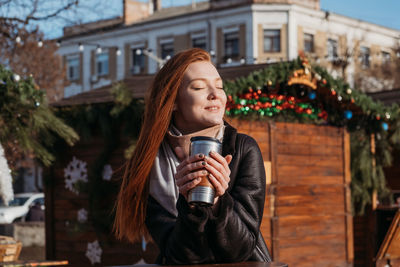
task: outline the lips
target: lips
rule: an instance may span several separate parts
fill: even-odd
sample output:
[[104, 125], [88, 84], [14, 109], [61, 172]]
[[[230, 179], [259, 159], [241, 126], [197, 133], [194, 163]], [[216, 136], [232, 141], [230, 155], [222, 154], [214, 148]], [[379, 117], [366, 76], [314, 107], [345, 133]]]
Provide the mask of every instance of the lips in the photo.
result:
[[218, 106], [211, 106], [204, 108], [209, 111], [217, 111], [221, 108]]

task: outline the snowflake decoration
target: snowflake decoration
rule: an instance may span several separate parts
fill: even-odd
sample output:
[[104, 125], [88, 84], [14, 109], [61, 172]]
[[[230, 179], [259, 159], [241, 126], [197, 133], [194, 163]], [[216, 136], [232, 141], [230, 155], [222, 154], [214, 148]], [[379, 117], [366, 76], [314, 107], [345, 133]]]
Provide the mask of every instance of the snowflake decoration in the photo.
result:
[[113, 172], [112, 168], [110, 164], [108, 164], [104, 166], [102, 174], [103, 179], [108, 181], [111, 180]]
[[86, 162], [76, 159], [76, 157], [73, 157], [73, 159], [64, 170], [65, 184], [65, 188], [66, 188], [73, 192], [77, 194], [79, 194], [78, 190], [76, 189], [74, 185], [79, 181], [87, 182], [88, 181], [87, 177], [87, 173]]
[[87, 250], [85, 254], [86, 256], [90, 261], [92, 265], [96, 263], [101, 263], [101, 258], [102, 250], [99, 244], [98, 240], [93, 241], [95, 242], [89, 243], [88, 242], [87, 249]]
[[88, 217], [88, 213], [86, 209], [83, 208], [78, 211], [78, 216], [77, 220], [81, 223], [82, 223], [86, 222]]

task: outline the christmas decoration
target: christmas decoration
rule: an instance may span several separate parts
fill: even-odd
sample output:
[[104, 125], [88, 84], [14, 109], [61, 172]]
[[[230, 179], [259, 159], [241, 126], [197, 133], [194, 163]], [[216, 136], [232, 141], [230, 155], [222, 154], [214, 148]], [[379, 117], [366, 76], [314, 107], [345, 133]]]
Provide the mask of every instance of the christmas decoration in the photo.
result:
[[103, 180], [110, 181], [112, 176], [113, 172], [111, 165], [108, 164], [104, 166], [102, 174]]
[[88, 182], [87, 175], [86, 163], [73, 157], [73, 159], [72, 160], [64, 170], [65, 183], [65, 187], [76, 194], [80, 194], [77, 188], [77, 183], [81, 181], [82, 182]]
[[[128, 146], [126, 149], [126, 157], [129, 158], [131, 152], [135, 146], [135, 141], [139, 135], [140, 127], [144, 109], [144, 103], [143, 99], [134, 99], [131, 91], [121, 83], [117, 83], [112, 88], [111, 93], [114, 98], [114, 103], [105, 103], [93, 105], [78, 105], [58, 107], [56, 114], [60, 117], [70, 126], [75, 129], [83, 141], [95, 138], [100, 138], [104, 140], [101, 151], [91, 163], [87, 165], [87, 182], [80, 181], [73, 186], [80, 192], [78, 194], [87, 196], [89, 203], [87, 209], [90, 216], [90, 223], [94, 228], [98, 235], [111, 232], [114, 218], [114, 199], [108, 198], [117, 194], [119, 190], [119, 183], [112, 183], [104, 178], [112, 178], [112, 169], [104, 166], [109, 164], [110, 157], [112, 156], [115, 149], [120, 145], [120, 138], [122, 137], [133, 141], [122, 145]], [[53, 149], [61, 154], [66, 148], [66, 142], [57, 142], [57, 146]]]
[[13, 76], [13, 80], [17, 82], [19, 82], [21, 78], [20, 77], [18, 74], [14, 74]]
[[316, 93], [314, 92], [310, 92], [309, 95], [308, 95], [311, 100], [314, 100], [316, 97]]
[[0, 65], [0, 81], [4, 81], [0, 85], [0, 142], [2, 143], [10, 169], [16, 169], [18, 160], [26, 157], [31, 158], [36, 157], [44, 166], [48, 166], [55, 160], [53, 146], [58, 138], [62, 139], [69, 145], [74, 144], [79, 138], [73, 129], [65, 124], [62, 120], [54, 115], [53, 109], [48, 106], [46, 100], [44, 91], [38, 89], [31, 77], [26, 78], [16, 74]]
[[346, 110], [344, 113], [344, 117], [349, 120], [351, 119], [353, 115], [351, 111], [350, 110]]
[[93, 266], [96, 263], [101, 263], [101, 260], [102, 250], [99, 244], [98, 240], [93, 241], [95, 242], [88, 243], [86, 252], [85, 254], [86, 256], [90, 261]]
[[[381, 199], [386, 197], [389, 191], [386, 186], [383, 167], [390, 165], [392, 158], [390, 153], [395, 145], [400, 147], [400, 109], [396, 104], [388, 108], [381, 103], [373, 101], [370, 97], [355, 89], [350, 89], [349, 85], [342, 79], [335, 79], [324, 69], [319, 66], [310, 66], [307, 60], [299, 58], [293, 61], [274, 64], [262, 70], [255, 71], [246, 77], [240, 77], [233, 81], [224, 81], [224, 87], [228, 96], [226, 115], [246, 119], [268, 120], [320, 124], [325, 124], [347, 128], [351, 135], [351, 152], [352, 192], [353, 208], [356, 213], [363, 213], [365, 206], [371, 202], [372, 192], [376, 191]], [[375, 136], [376, 154], [373, 155], [365, 149], [370, 147], [371, 133]], [[373, 158], [376, 163], [374, 171], [365, 167], [371, 163]], [[254, 90], [254, 88], [262, 88], [262, 90]]]
[[3, 202], [7, 207], [9, 202], [9, 201], [13, 200], [14, 196], [13, 193], [12, 182], [11, 171], [9, 168], [7, 161], [4, 154], [4, 150], [0, 142], [0, 196]]
[[88, 213], [86, 209], [82, 208], [83, 209], [78, 210], [78, 214], [77, 218], [78, 222], [83, 223], [85, 223], [87, 221]]

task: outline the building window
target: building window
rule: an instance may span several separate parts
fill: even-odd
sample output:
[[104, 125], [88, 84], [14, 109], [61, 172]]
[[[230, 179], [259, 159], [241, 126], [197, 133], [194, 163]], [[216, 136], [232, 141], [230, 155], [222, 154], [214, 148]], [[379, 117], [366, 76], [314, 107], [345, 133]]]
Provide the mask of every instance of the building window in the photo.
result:
[[145, 57], [144, 52], [143, 54], [144, 47], [139, 47], [141, 48], [135, 48], [131, 50], [132, 52], [132, 66], [131, 73], [134, 74], [139, 74], [144, 72], [145, 66]]
[[389, 52], [383, 51], [381, 52], [382, 62], [383, 64], [387, 64], [390, 63], [391, 59], [391, 56]]
[[169, 42], [165, 42], [161, 43], [161, 57], [162, 59], [166, 59], [168, 56], [171, 57], [173, 56], [174, 52], [174, 46], [172, 41], [167, 41]]
[[267, 29], [265, 30], [264, 31], [264, 52], [280, 52], [281, 50], [281, 32], [278, 28], [278, 30], [273, 30]]
[[365, 68], [369, 68], [370, 64], [370, 49], [367, 47], [362, 47], [364, 46], [360, 47], [360, 56], [361, 66]]
[[104, 52], [96, 54], [96, 72], [98, 76], [108, 75], [109, 73], [109, 56], [108, 51], [106, 52]]
[[206, 37], [204, 36], [202, 37], [198, 37], [192, 38], [192, 47], [196, 48], [200, 48], [206, 50]]
[[76, 81], [80, 79], [80, 63], [79, 56], [74, 56], [70, 57], [67, 57], [67, 77], [69, 81]]
[[328, 55], [327, 55], [329, 60], [333, 60], [337, 58], [338, 56], [338, 51], [337, 53], [338, 48], [337, 41], [332, 39], [328, 39], [327, 44], [327, 49]]
[[232, 58], [237, 58], [239, 55], [239, 37], [238, 32], [233, 32], [229, 33], [225, 33], [224, 36], [224, 43], [225, 59]]
[[310, 34], [304, 33], [304, 52], [306, 52], [310, 53], [314, 52], [314, 35]]

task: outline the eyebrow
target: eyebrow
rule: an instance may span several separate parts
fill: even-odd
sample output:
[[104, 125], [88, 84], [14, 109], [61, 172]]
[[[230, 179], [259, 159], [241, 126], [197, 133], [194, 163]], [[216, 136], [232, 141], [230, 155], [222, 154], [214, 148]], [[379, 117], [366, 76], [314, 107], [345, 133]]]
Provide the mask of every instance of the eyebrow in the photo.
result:
[[[205, 82], [209, 79], [203, 78], [196, 78], [191, 80], [190, 79], [189, 84], [193, 82], [198, 80], [205, 81]], [[222, 81], [222, 79], [223, 78], [219, 77], [214, 80], [216, 81]]]

